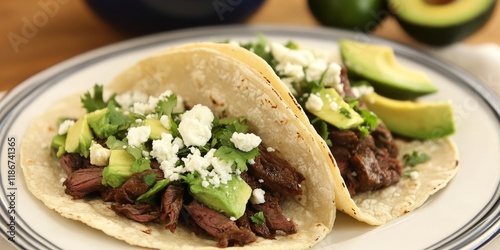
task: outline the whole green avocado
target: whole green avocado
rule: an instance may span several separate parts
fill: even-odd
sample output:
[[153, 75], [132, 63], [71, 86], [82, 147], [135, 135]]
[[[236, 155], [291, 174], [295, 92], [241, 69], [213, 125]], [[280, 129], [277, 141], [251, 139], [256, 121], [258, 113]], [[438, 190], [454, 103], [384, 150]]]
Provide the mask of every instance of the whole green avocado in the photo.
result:
[[386, 1], [384, 0], [308, 0], [308, 6], [313, 15], [320, 23], [324, 25], [343, 29], [354, 30], [367, 33], [375, 29], [390, 13], [387, 8]]
[[471, 35], [483, 26], [488, 20], [493, 12], [497, 0], [388, 0], [388, 8], [405, 32], [418, 41], [433, 46], [445, 46], [464, 39]]

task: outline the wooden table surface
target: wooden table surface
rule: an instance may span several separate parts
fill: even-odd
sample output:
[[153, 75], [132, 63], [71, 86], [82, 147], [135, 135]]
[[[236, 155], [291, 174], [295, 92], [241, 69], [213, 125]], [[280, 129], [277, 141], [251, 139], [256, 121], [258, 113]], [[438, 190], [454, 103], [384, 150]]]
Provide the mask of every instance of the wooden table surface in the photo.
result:
[[[0, 63], [0, 91], [9, 90], [29, 77], [51, 66], [71, 57], [92, 49], [133, 37], [114, 29], [91, 12], [82, 0], [40, 0], [38, 1], [0, 1]], [[245, 23], [252, 24], [279, 24], [315, 27], [320, 25], [310, 13], [305, 0], [268, 0], [256, 14]], [[492, 17], [482, 29], [463, 42], [472, 44], [492, 42], [500, 45], [500, 0]], [[422, 46], [407, 36], [393, 19], [388, 19], [373, 33], [378, 36], [416, 46]], [[30, 37], [21, 36], [27, 20], [32, 20], [45, 11], [41, 6], [42, 2], [51, 2], [57, 3], [57, 8], [53, 8], [45, 22], [31, 30], [27, 30]]]

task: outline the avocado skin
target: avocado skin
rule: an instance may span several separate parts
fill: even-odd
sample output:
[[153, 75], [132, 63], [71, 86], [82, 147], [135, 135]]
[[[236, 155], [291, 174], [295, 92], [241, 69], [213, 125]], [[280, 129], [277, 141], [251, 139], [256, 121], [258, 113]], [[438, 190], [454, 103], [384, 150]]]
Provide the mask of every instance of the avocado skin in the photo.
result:
[[444, 27], [435, 27], [418, 24], [407, 21], [400, 17], [395, 11], [391, 9], [389, 4], [389, 9], [399, 24], [405, 31], [409, 35], [416, 40], [425, 44], [438, 47], [442, 47], [462, 40], [468, 37], [481, 28], [489, 19], [494, 11], [497, 0], [491, 2], [491, 4], [486, 11], [482, 13], [475, 18], [462, 23], [458, 23], [452, 26]]

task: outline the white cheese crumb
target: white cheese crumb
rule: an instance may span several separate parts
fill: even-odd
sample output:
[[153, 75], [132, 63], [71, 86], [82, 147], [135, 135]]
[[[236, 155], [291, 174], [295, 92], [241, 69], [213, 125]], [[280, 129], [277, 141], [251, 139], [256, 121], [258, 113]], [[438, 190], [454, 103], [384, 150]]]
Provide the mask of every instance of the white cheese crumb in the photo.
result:
[[127, 138], [128, 142], [129, 145], [138, 147], [140, 145], [148, 140], [151, 132], [151, 127], [149, 126], [141, 126], [139, 127], [134, 127], [130, 128], [127, 134]]
[[179, 125], [178, 129], [186, 146], [204, 146], [210, 139], [212, 135], [211, 134], [212, 123], [214, 119], [214, 115], [208, 107], [199, 104], [194, 106], [191, 110], [185, 112], [181, 117], [181, 121]]
[[124, 109], [129, 109], [134, 103], [141, 102], [139, 103], [146, 102], [148, 99], [148, 95], [144, 93], [136, 91], [134, 92], [126, 92], [122, 94], [116, 96], [115, 99], [118, 103]]
[[362, 97], [360, 96], [368, 95], [374, 92], [374, 90], [372, 86], [362, 85], [361, 86], [353, 87], [351, 88], [353, 95], [357, 98]]
[[59, 126], [58, 133], [59, 135], [63, 135], [67, 133], [69, 128], [75, 124], [75, 121], [73, 120], [66, 120]]
[[322, 78], [323, 75], [327, 69], [327, 65], [326, 61], [316, 60], [315, 60], [307, 66], [305, 72], [306, 80], [309, 82], [315, 81], [319, 82]]
[[162, 115], [160, 118], [160, 122], [162, 125], [164, 127], [169, 130], [171, 129], [171, 127], [170, 118], [166, 115]]
[[265, 202], [265, 197], [264, 199], [265, 191], [259, 188], [257, 188], [252, 191], [252, 196], [250, 198], [250, 202], [253, 204], [261, 204]]
[[411, 171], [409, 175], [412, 180], [415, 180], [419, 178], [419, 174], [418, 171]]
[[275, 152], [275, 149], [271, 147], [267, 147], [266, 151], [267, 149], [267, 152]]
[[231, 216], [230, 219], [232, 221], [236, 221], [237, 219], [235, 217]]
[[234, 143], [235, 147], [245, 152], [248, 152], [257, 147], [262, 141], [260, 137], [252, 133], [240, 133], [236, 132], [234, 133], [233, 133], [231, 138], [230, 141]]
[[339, 106], [338, 103], [337, 103], [333, 101], [331, 102], [330, 103], [330, 108], [334, 111], [335, 111], [339, 110]]
[[317, 95], [315, 94], [311, 94], [307, 100], [305, 104], [307, 110], [308, 109], [310, 111], [319, 111], [322, 109], [323, 105], [324, 104], [322, 99]]
[[172, 143], [173, 137], [171, 134], [163, 133], [161, 135], [161, 139], [152, 141], [152, 150], [150, 153], [151, 156], [154, 157], [161, 163], [164, 161], [169, 161], [173, 163], [174, 165], [178, 159], [177, 154], [180, 148], [178, 144], [176, 144]]
[[341, 85], [341, 70], [342, 70], [341, 66], [336, 63], [329, 63], [323, 76], [323, 83], [328, 87], [335, 87], [341, 93], [343, 92], [343, 88], [339, 85]]
[[107, 166], [109, 161], [110, 154], [110, 150], [97, 143], [93, 142], [90, 148], [90, 162], [92, 165], [99, 166]]
[[263, 183], [265, 181], [262, 179], [258, 179], [259, 184], [260, 183]]
[[203, 182], [202, 180], [202, 185], [205, 189], [206, 188], [209, 186], [209, 182], [205, 180]]

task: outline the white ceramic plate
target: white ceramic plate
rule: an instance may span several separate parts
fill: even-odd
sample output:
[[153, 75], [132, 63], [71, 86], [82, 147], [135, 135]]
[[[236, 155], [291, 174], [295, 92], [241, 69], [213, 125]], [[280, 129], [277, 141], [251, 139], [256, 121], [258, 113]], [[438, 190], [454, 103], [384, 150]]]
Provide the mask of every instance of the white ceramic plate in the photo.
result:
[[19, 165], [20, 149], [24, 134], [32, 118], [40, 114], [58, 98], [77, 91], [89, 90], [95, 83], [107, 83], [119, 72], [144, 57], [170, 46], [187, 42], [217, 40], [231, 38], [239, 40], [255, 40], [257, 34], [262, 33], [270, 40], [281, 42], [293, 40], [309, 47], [315, 47], [337, 52], [337, 39], [346, 37], [369, 42], [386, 44], [393, 47], [400, 62], [407, 66], [426, 72], [439, 88], [440, 92], [426, 98], [434, 100], [451, 99], [455, 107], [458, 131], [454, 137], [460, 153], [460, 170], [448, 186], [433, 196], [419, 209], [386, 225], [374, 227], [360, 223], [342, 214], [338, 215], [333, 232], [314, 249], [406, 249], [478, 247], [490, 238], [499, 229], [500, 131], [500, 102], [495, 95], [488, 91], [475, 79], [463, 72], [423, 53], [398, 44], [357, 33], [318, 28], [305, 28], [274, 26], [225, 26], [220, 27], [193, 29], [155, 35], [119, 43], [86, 53], [50, 68], [28, 79], [8, 94], [0, 103], [0, 175], [1, 227], [4, 237], [15, 236], [17, 247], [31, 249], [131, 249], [135, 248], [77, 222], [63, 218], [47, 208], [27, 191]]

